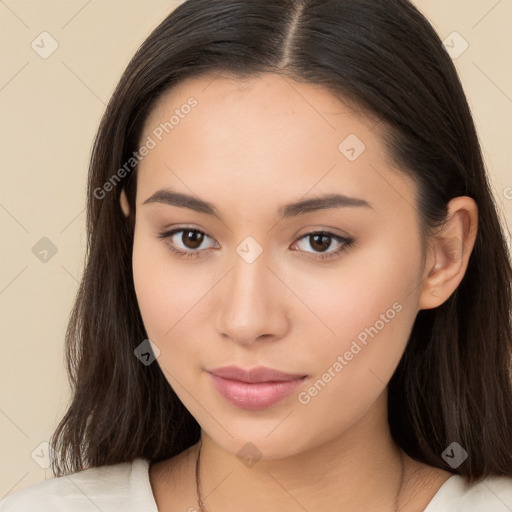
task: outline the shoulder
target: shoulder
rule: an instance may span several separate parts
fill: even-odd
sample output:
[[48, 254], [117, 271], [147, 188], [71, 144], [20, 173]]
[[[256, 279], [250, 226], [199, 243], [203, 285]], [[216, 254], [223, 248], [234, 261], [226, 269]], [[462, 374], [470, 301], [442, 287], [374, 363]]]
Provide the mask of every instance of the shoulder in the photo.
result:
[[156, 512], [148, 476], [149, 460], [138, 458], [132, 462], [128, 462], [87, 469], [71, 474], [47, 480], [15, 492], [0, 501], [0, 512], [62, 512], [66, 511], [81, 512], [115, 512], [137, 510], [141, 512]]
[[445, 482], [434, 497], [424, 512], [451, 512], [455, 510], [462, 512], [508, 512], [512, 511], [512, 477], [500, 476], [491, 476], [470, 485], [466, 481], [466, 479], [458, 475], [454, 475]]

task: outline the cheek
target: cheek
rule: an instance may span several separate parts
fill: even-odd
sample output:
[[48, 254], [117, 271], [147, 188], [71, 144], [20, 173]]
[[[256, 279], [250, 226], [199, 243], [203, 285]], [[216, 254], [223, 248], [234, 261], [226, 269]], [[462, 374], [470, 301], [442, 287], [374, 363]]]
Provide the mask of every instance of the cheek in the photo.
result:
[[164, 242], [151, 236], [149, 230], [144, 231], [142, 227], [135, 230], [133, 254], [133, 269], [134, 283], [137, 299], [148, 335], [152, 334], [155, 338], [160, 340], [172, 331], [181, 318], [185, 318], [187, 314], [204, 291], [205, 284], [199, 280], [197, 273], [190, 272], [185, 266], [181, 266], [172, 260]]
[[[407, 238], [397, 233], [390, 245], [388, 237], [376, 237], [372, 243], [346, 255], [335, 272], [317, 272], [313, 275], [296, 273], [294, 290], [319, 320], [308, 314], [310, 327], [305, 319], [301, 329], [312, 338], [314, 325], [322, 340], [314, 346], [314, 354], [309, 347], [314, 375], [326, 381], [332, 393], [342, 389], [346, 398], [352, 400], [354, 405], [365, 396], [365, 389], [382, 390], [390, 379], [406, 346], [417, 312], [417, 303], [420, 290], [420, 245], [411, 244], [411, 235]], [[323, 393], [326, 405], [335, 394]]]
[[185, 369], [189, 370], [191, 365], [199, 367], [204, 347], [204, 337], [199, 332], [208, 325], [209, 310], [203, 307], [208, 293], [219, 279], [205, 268], [204, 272], [198, 271], [196, 265], [192, 272], [190, 264], [176, 261], [163, 241], [153, 238], [149, 231], [135, 229], [133, 256], [133, 273], [135, 290], [139, 307], [148, 338], [161, 350], [157, 360], [167, 377], [178, 374]]

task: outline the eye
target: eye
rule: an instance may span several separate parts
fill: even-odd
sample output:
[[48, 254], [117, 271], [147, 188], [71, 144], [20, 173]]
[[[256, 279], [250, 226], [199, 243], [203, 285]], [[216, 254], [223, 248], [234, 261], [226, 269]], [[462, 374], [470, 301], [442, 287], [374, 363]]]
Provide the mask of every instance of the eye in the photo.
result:
[[[316, 232], [312, 232], [302, 236], [296, 244], [299, 245], [299, 242], [306, 241], [309, 246], [313, 248], [313, 252], [306, 249], [300, 248], [305, 252], [313, 253], [315, 259], [325, 259], [338, 256], [343, 251], [351, 247], [354, 243], [353, 239], [346, 238], [327, 231], [320, 231]], [[328, 249], [332, 247], [333, 242], [338, 245], [334, 250], [328, 251]]]
[[[214, 239], [202, 231], [192, 228], [180, 228], [158, 234], [158, 238], [163, 239], [170, 250], [182, 257], [189, 258], [202, 257], [204, 253], [209, 251], [214, 248], [220, 248]], [[308, 241], [309, 246], [313, 248], [313, 251], [298, 247], [301, 251], [313, 254], [313, 259], [320, 259], [335, 258], [343, 251], [351, 247], [354, 243], [353, 239], [346, 238], [327, 231], [318, 231], [305, 234], [294, 244], [298, 246], [300, 242]], [[207, 239], [215, 243], [206, 247], [202, 246]], [[333, 242], [338, 246], [333, 250], [329, 250], [332, 246]]]
[[212, 248], [211, 246], [206, 248], [200, 246], [207, 240], [214, 240], [203, 232], [199, 230], [191, 228], [181, 228], [170, 231], [160, 233], [158, 237], [164, 240], [171, 251], [185, 257], [198, 257], [202, 255], [200, 253]]

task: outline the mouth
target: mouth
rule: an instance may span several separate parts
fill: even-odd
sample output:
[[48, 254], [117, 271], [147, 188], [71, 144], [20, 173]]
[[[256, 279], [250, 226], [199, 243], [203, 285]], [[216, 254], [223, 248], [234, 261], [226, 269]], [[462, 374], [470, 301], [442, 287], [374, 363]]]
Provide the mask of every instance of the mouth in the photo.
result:
[[303, 374], [292, 374], [265, 367], [258, 367], [247, 370], [234, 366], [216, 368], [208, 371], [211, 377], [214, 387], [228, 402], [237, 407], [250, 410], [257, 410], [269, 407], [289, 396], [297, 387], [301, 385], [308, 376]]

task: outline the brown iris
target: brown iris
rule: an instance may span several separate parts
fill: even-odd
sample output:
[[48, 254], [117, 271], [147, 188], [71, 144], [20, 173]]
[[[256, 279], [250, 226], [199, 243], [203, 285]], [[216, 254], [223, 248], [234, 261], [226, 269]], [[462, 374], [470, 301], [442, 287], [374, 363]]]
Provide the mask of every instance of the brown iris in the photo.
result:
[[311, 247], [320, 252], [322, 252], [328, 249], [330, 245], [332, 237], [322, 234], [309, 235]]
[[196, 249], [200, 246], [204, 239], [204, 234], [198, 231], [189, 230], [185, 230], [182, 235], [182, 241], [185, 246], [190, 249]]

